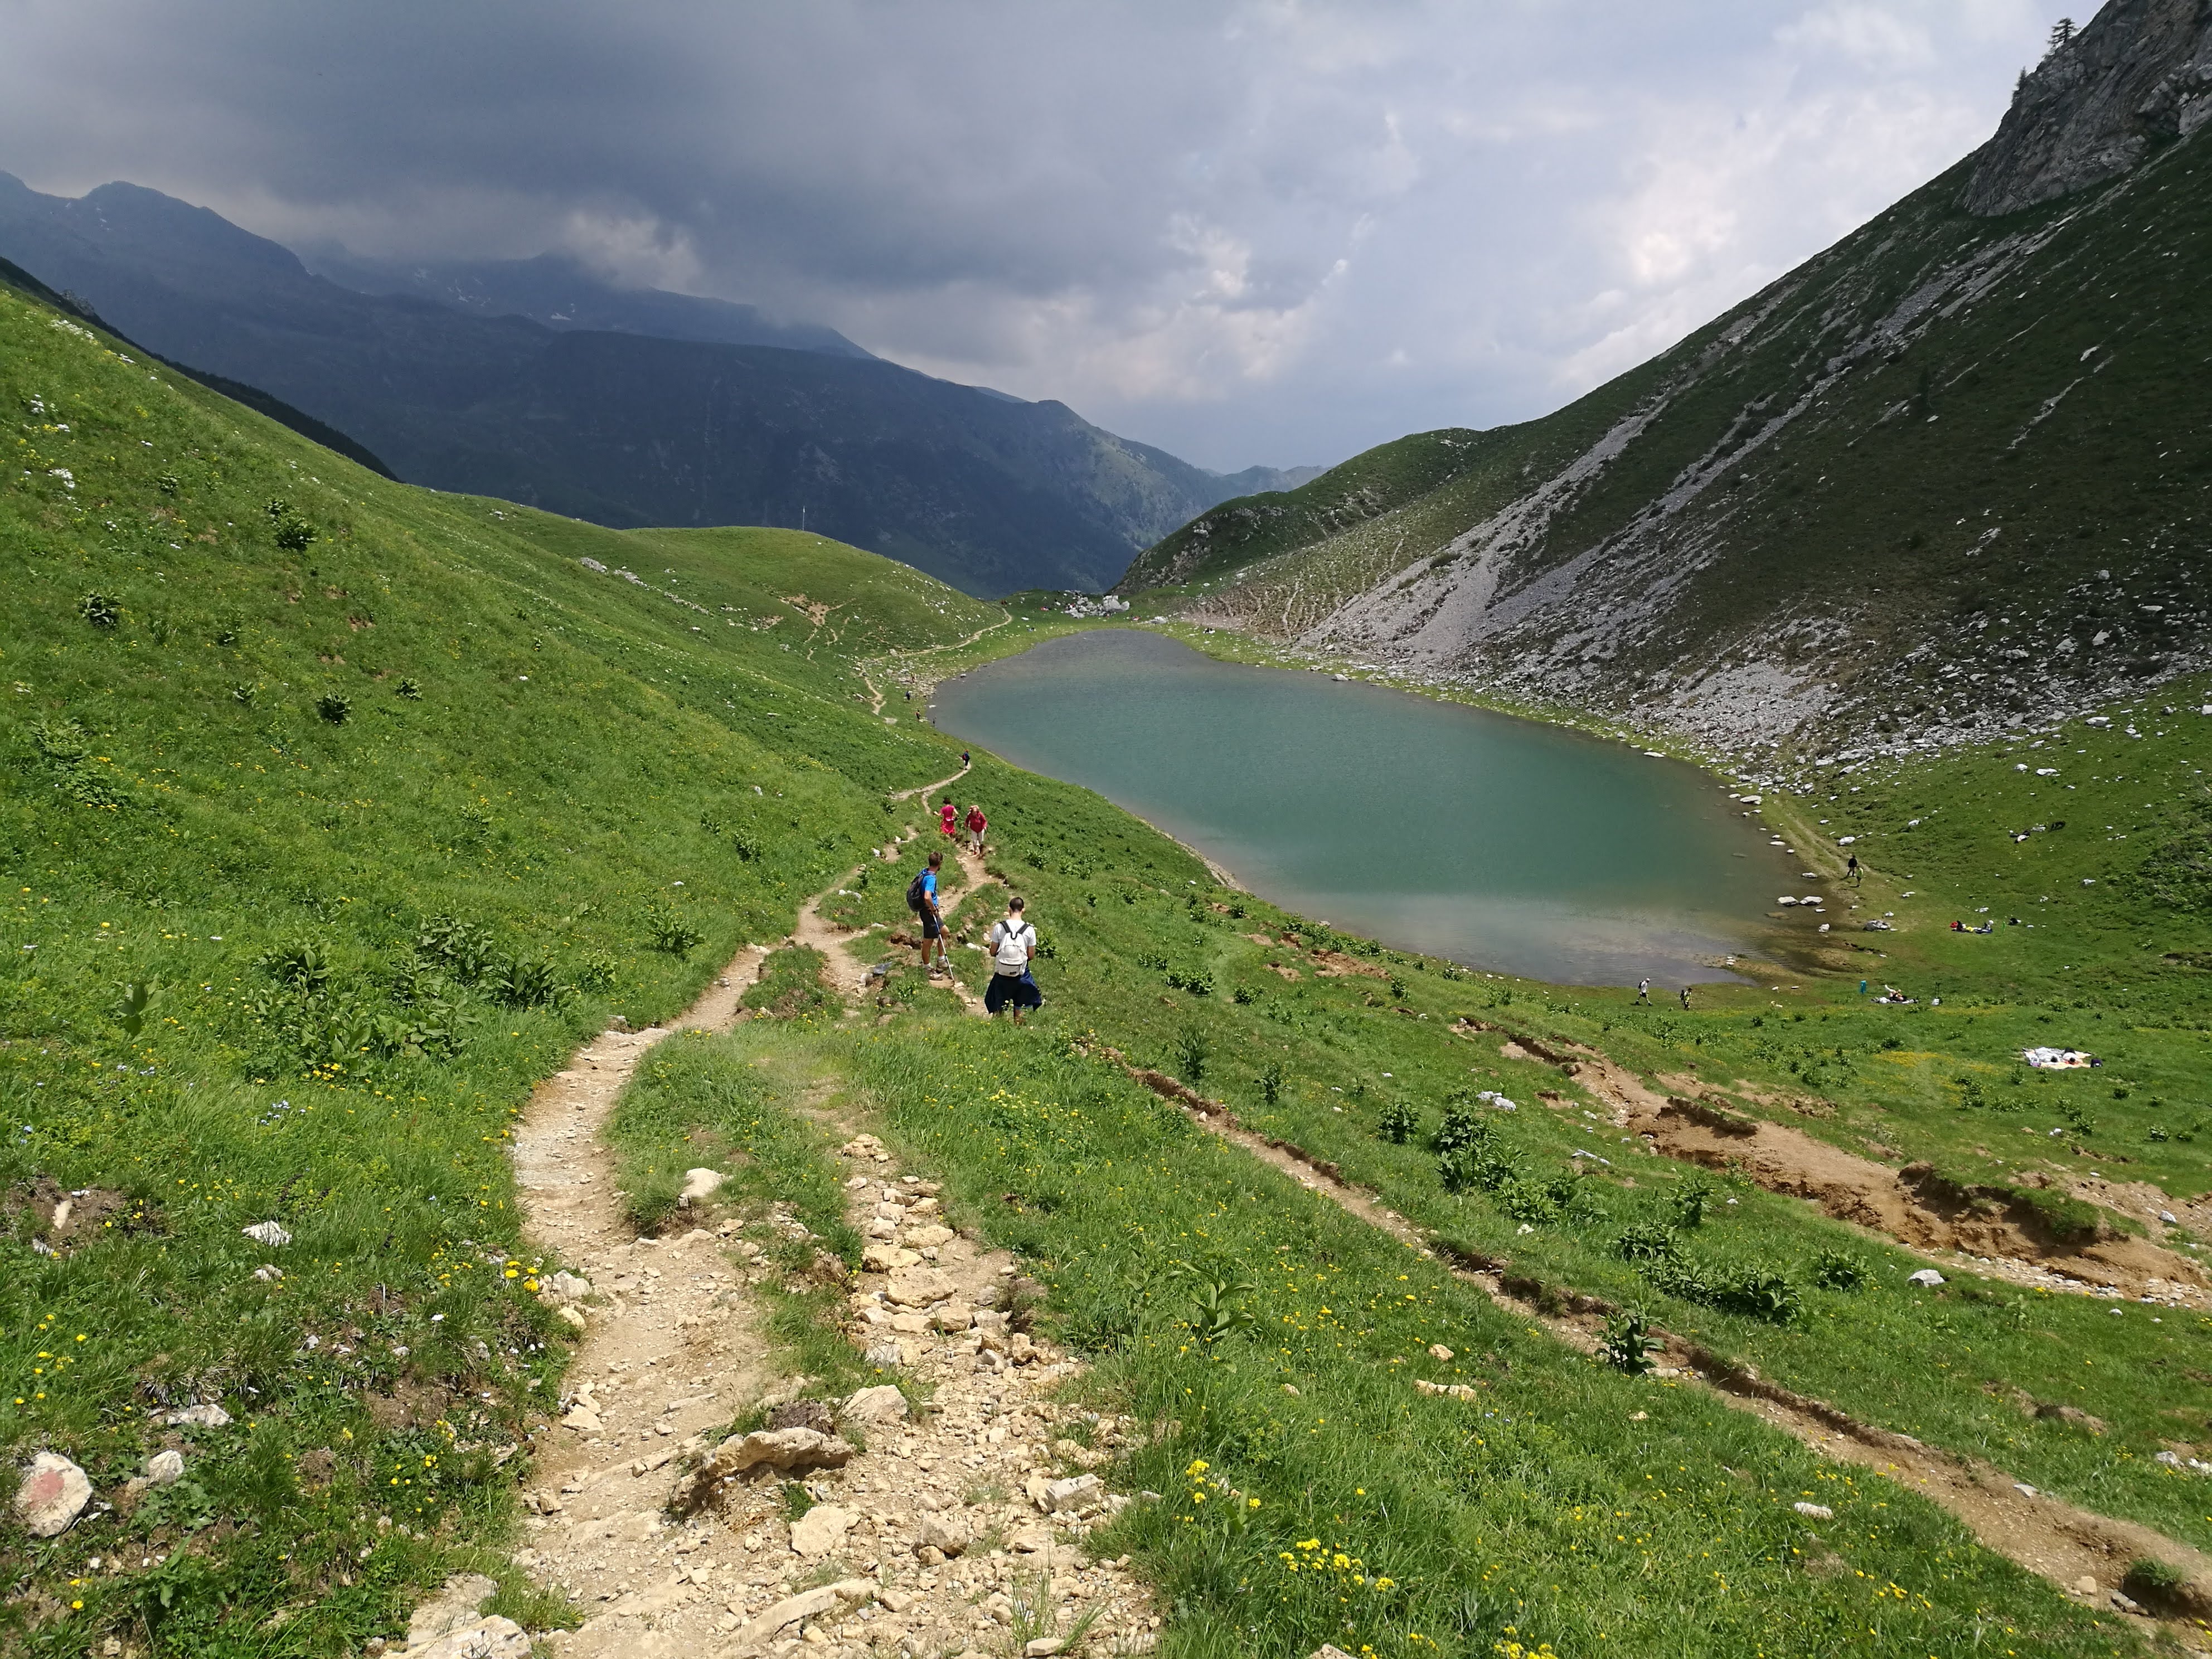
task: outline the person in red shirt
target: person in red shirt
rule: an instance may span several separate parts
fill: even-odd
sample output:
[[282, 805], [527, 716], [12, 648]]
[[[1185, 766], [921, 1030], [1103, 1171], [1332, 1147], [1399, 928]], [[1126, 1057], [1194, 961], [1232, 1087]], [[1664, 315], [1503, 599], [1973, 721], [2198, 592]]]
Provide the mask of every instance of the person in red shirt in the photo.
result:
[[939, 810], [940, 829], [943, 835], [948, 838], [957, 840], [957, 810], [952, 799], [947, 796]]
[[969, 833], [970, 848], [975, 854], [981, 855], [984, 849], [984, 836], [988, 821], [979, 803], [972, 804], [965, 820], [965, 826]]

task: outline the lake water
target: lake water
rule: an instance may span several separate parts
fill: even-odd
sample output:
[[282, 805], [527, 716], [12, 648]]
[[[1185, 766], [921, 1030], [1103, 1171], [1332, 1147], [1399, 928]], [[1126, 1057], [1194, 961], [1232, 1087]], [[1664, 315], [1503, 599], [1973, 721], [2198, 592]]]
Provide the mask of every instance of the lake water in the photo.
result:
[[1027, 769], [1091, 788], [1228, 868], [1245, 888], [1297, 913], [1401, 948], [1560, 982], [1630, 984], [1649, 974], [1657, 994], [1686, 981], [1729, 979], [1728, 956], [1776, 947], [1775, 896], [1819, 891], [1711, 778], [1691, 767], [1568, 730], [1316, 674], [1220, 663], [1160, 635], [1116, 629], [1060, 638], [939, 686], [933, 708], [943, 730]]

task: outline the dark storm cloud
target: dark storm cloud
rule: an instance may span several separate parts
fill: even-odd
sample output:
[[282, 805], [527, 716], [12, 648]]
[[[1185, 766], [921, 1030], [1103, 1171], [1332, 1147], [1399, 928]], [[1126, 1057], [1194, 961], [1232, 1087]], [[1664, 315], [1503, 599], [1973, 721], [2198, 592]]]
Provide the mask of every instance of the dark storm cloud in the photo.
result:
[[933, 371], [1066, 400], [1095, 419], [1217, 465], [1333, 459], [1406, 429], [1527, 417], [1650, 354], [1966, 152], [1990, 129], [2047, 19], [2035, 0], [1745, 0], [1235, 5], [519, 3], [323, 5], [224, 0], [185, 8], [140, 0], [21, 0], [0, 64], [0, 167], [65, 194], [124, 177], [210, 205], [264, 234], [393, 254], [522, 254], [566, 247], [627, 278], [750, 300], [838, 326], [872, 349]]

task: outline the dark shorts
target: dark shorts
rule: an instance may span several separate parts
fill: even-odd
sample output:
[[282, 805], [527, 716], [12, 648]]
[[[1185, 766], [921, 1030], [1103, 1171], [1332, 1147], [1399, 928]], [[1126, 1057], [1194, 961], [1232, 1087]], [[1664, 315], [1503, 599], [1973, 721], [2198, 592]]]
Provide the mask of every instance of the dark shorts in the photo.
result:
[[923, 938], [927, 940], [943, 937], [942, 919], [925, 912], [921, 917]]
[[1036, 1009], [1042, 1006], [1042, 994], [1030, 972], [1026, 970], [1018, 975], [993, 973], [984, 994], [987, 1012], [994, 1016], [1010, 1002], [1018, 1008]]

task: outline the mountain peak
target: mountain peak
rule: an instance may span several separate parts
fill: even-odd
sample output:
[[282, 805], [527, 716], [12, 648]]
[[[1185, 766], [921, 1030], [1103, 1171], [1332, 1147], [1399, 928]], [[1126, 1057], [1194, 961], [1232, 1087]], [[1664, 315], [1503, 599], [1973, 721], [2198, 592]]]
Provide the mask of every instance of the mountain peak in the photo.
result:
[[2212, 0], [2108, 0], [2086, 27], [2055, 41], [2041, 64], [2024, 76], [1999, 130], [1979, 153], [1960, 204], [1969, 212], [1983, 217], [2014, 212], [2085, 189], [2129, 172], [2161, 146], [2190, 135], [2212, 118]]

